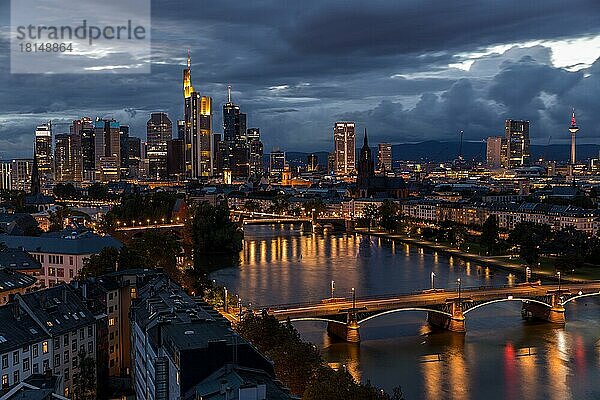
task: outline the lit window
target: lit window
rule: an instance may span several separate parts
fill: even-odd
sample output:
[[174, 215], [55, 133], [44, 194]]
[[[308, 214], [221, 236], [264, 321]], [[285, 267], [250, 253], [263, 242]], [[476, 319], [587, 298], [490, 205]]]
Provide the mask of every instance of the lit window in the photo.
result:
[[48, 342], [46, 341], [45, 340], [42, 344], [42, 350], [43, 354], [47, 354], [48, 352]]
[[114, 326], [115, 324], [115, 320], [114, 318], [110, 318], [109, 321], [109, 326]]

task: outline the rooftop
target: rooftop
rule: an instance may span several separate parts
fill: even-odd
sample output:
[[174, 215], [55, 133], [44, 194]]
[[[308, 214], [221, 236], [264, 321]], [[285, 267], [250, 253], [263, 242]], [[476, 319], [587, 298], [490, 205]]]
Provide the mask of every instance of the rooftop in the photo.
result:
[[82, 255], [99, 253], [104, 248], [109, 247], [122, 248], [122, 243], [111, 235], [102, 236], [89, 232], [85, 234], [81, 235], [43, 235], [38, 237], [30, 236], [17, 236], [0, 234], [0, 243], [4, 242], [7, 247], [16, 249], [21, 248], [28, 252]]
[[7, 248], [0, 251], [0, 268], [9, 268], [22, 271], [25, 270], [37, 270], [41, 269], [41, 265], [38, 261], [25, 251], [18, 249], [11, 249]]

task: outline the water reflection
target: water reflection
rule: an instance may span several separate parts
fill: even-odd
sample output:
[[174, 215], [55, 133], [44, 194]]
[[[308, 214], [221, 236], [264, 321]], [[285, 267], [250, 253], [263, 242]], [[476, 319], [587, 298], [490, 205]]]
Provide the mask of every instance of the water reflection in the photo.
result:
[[[526, 323], [520, 319], [520, 303], [510, 302], [483, 307], [467, 316], [467, 335], [431, 332], [425, 321], [426, 315], [420, 312], [404, 312], [373, 319], [361, 327], [362, 343], [358, 346], [335, 341], [327, 336], [324, 323], [306, 322], [297, 324], [302, 336], [320, 346], [326, 360], [337, 366], [344, 366], [358, 379], [368, 380], [390, 391], [396, 386], [401, 385], [407, 399], [483, 399], [487, 400], [528, 399], [600, 399], [600, 390], [596, 383], [600, 370], [600, 299], [590, 298], [568, 304], [567, 311], [567, 326], [560, 329], [547, 324]], [[350, 297], [350, 287], [356, 287], [358, 296], [404, 293], [429, 288], [431, 272], [435, 272], [435, 287], [455, 288], [456, 278], [461, 278], [464, 286], [499, 285], [518, 283], [520, 278], [456, 258], [451, 261], [443, 254], [414, 246], [380, 239], [366, 241], [361, 235], [329, 235], [301, 233], [299, 227], [248, 227], [240, 267], [222, 269], [210, 275], [243, 297], [259, 304], [278, 304], [321, 299], [330, 295], [330, 282], [335, 279], [335, 295]]]

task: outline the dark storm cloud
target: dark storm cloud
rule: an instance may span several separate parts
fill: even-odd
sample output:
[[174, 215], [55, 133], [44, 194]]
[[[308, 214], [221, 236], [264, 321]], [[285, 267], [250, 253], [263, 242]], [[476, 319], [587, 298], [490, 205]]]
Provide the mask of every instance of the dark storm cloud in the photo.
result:
[[90, 74], [86, 75], [9, 75], [7, 30], [9, 10], [6, 2], [0, 2], [0, 132], [0, 154], [27, 155], [31, 150], [31, 139], [35, 125], [49, 118], [67, 120], [83, 115], [113, 116], [131, 125], [133, 134], [144, 137], [146, 120], [150, 111], [166, 110], [174, 121], [182, 116], [181, 71], [188, 47], [192, 54], [194, 87], [213, 98], [215, 131], [221, 130], [220, 105], [225, 101], [227, 84], [233, 84], [234, 98], [248, 114], [249, 126], [260, 126], [268, 149], [274, 146], [302, 150], [325, 150], [331, 147], [331, 127], [336, 119], [355, 119], [361, 126], [368, 126], [372, 140], [400, 141], [453, 138], [461, 128], [477, 139], [500, 131], [504, 117], [530, 118], [538, 129], [534, 136], [563, 129], [567, 112], [573, 105], [580, 111], [582, 128], [586, 123], [588, 137], [600, 137], [591, 127], [600, 125], [600, 119], [594, 112], [600, 91], [600, 67], [598, 63], [586, 70], [572, 73], [552, 66], [550, 50], [542, 45], [526, 48], [515, 47], [505, 53], [488, 55], [476, 61], [468, 73], [447, 67], [465, 59], [458, 54], [476, 52], [499, 44], [596, 36], [600, 2], [589, 0], [548, 0], [526, 1], [470, 0], [338, 1], [259, 0], [250, 2], [226, 1], [161, 0], [152, 2], [153, 74], [147, 75]]

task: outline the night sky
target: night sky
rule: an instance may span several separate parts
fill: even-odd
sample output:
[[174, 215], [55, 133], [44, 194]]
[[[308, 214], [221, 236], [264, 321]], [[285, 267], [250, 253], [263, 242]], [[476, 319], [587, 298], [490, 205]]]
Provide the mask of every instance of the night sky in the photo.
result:
[[[196, 90], [213, 98], [215, 132], [222, 131], [221, 109], [230, 83], [233, 88], [233, 98], [248, 115], [248, 127], [261, 127], [266, 153], [275, 145], [289, 151], [315, 151], [332, 149], [332, 125], [337, 120], [356, 120], [360, 132], [366, 126], [372, 143], [386, 141], [398, 143], [426, 140], [458, 140], [458, 132], [464, 129], [466, 141], [502, 134], [504, 118], [530, 119], [532, 141], [539, 144], [567, 142], [571, 108], [577, 109], [581, 142], [600, 143], [600, 35], [599, 30], [600, 4], [599, 0], [469, 0], [333, 1], [277, 0], [231, 1], [165, 0], [152, 2], [152, 73], [136, 75], [114, 74], [28, 75], [10, 74], [8, 49], [9, 1], [0, 0], [0, 158], [31, 156], [34, 126], [49, 119], [62, 123], [81, 116], [112, 117], [130, 125], [133, 135], [145, 138], [145, 124], [151, 111], [167, 111], [173, 122], [182, 118], [181, 72], [190, 47], [192, 58], [192, 79]], [[68, 124], [58, 124], [57, 133], [68, 132]]]

